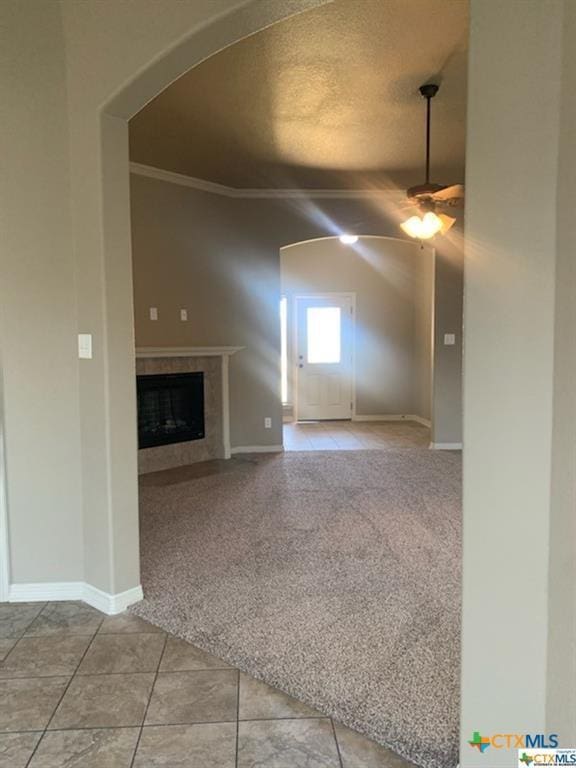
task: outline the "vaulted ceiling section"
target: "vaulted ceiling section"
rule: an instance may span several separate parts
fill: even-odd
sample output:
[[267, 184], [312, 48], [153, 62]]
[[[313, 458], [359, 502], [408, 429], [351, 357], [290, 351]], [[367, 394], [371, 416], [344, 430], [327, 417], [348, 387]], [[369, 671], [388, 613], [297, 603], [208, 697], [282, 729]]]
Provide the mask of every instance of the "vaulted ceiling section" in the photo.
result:
[[432, 178], [440, 184], [464, 182], [468, 9], [467, 0], [335, 0], [310, 12], [302, 13], [262, 31], [226, 49], [189, 71], [148, 104], [130, 123], [130, 149], [132, 161], [238, 188], [266, 188], [347, 189], [406, 187], [423, 181], [425, 103], [417, 89], [423, 82], [436, 81], [442, 86], [433, 103], [432, 138]]

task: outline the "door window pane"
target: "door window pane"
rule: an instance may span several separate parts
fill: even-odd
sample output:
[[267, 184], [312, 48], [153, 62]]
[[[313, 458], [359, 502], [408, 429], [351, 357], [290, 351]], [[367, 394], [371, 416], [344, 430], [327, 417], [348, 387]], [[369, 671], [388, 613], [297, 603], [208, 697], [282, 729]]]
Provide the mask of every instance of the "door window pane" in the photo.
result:
[[339, 307], [308, 307], [307, 312], [307, 363], [339, 363], [341, 358], [341, 311]]

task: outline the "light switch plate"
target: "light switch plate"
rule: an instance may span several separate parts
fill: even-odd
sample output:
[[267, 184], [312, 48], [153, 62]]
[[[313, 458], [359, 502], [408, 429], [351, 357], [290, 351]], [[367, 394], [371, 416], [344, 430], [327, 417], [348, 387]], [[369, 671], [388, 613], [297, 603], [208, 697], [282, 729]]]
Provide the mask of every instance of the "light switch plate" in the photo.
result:
[[150, 307], [149, 312], [149, 316], [151, 321], [157, 321], [158, 319], [158, 311], [156, 307]]
[[444, 333], [444, 345], [448, 346], [455, 345], [455, 334], [450, 333], [446, 333], [445, 335]]
[[78, 334], [78, 352], [79, 358], [84, 359], [92, 359], [92, 334]]
[[188, 320], [188, 316], [187, 309], [181, 309], [180, 312], [180, 320], [184, 322]]

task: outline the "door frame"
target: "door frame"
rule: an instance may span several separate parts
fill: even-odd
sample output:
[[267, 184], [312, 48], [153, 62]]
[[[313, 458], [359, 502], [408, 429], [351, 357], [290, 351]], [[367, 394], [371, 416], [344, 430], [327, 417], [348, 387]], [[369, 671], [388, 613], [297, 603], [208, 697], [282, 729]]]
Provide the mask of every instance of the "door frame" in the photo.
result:
[[351, 351], [351, 374], [350, 378], [351, 390], [351, 421], [354, 421], [356, 414], [356, 291], [342, 291], [320, 292], [311, 292], [294, 294], [289, 302], [292, 313], [292, 322], [288, 324], [292, 331], [292, 337], [288, 344], [289, 356], [290, 356], [288, 368], [291, 374], [289, 383], [291, 387], [294, 421], [298, 422], [298, 381], [299, 371], [297, 355], [298, 321], [298, 300], [331, 299], [338, 297], [344, 297], [350, 300], [352, 312], [350, 341]]

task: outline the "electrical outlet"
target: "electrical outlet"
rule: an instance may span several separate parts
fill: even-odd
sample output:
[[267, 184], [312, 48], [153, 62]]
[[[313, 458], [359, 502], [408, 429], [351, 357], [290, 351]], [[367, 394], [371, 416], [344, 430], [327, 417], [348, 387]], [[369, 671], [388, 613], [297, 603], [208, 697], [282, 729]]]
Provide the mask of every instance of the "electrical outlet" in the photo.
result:
[[157, 321], [158, 319], [158, 309], [155, 307], [150, 307], [149, 312], [149, 316], [151, 321]]
[[455, 345], [455, 334], [450, 333], [446, 333], [445, 335], [444, 333], [444, 345], [448, 346]]
[[180, 309], [180, 320], [184, 322], [188, 320], [188, 316], [187, 309]]
[[264, 425], [266, 429], [271, 429], [272, 427], [272, 419], [269, 417], [265, 417], [264, 421]]

